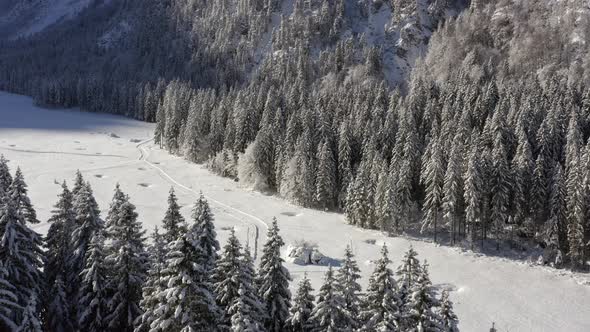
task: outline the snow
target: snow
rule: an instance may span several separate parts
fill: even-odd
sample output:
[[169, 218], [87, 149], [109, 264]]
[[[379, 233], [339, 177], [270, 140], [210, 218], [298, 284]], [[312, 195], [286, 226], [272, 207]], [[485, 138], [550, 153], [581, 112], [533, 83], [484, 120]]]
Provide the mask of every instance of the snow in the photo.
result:
[[[407, 238], [388, 238], [378, 232], [359, 229], [346, 224], [341, 214], [311, 210], [292, 205], [279, 198], [245, 190], [233, 181], [215, 176], [200, 165], [191, 164], [158, 148], [151, 140], [153, 125], [111, 115], [83, 113], [72, 110], [47, 110], [34, 107], [29, 98], [0, 92], [0, 152], [9, 158], [12, 172], [20, 164], [30, 189], [30, 196], [41, 220], [47, 220], [60, 190], [58, 183], [65, 178], [71, 185], [77, 168], [90, 181], [104, 216], [117, 181], [131, 198], [146, 229], [150, 230], [160, 223], [166, 209], [169, 186], [175, 186], [182, 212], [187, 218], [199, 191], [203, 191], [212, 205], [220, 243], [224, 243], [232, 226], [241, 241], [261, 250], [268, 224], [276, 217], [286, 244], [302, 240], [318, 244], [323, 254], [334, 259], [342, 258], [346, 244], [351, 244], [363, 273], [362, 283], [364, 288], [382, 244], [388, 244], [394, 269], [410, 245], [416, 249], [421, 260], [427, 259], [430, 265], [431, 277], [437, 290], [448, 289], [458, 315], [461, 331], [486, 331], [495, 321], [498, 331], [590, 331], [590, 287], [583, 283], [587, 276], [533, 265], [526, 262], [488, 256]], [[295, 287], [306, 270], [317, 292], [327, 267], [315, 265], [304, 266], [287, 263], [294, 280], [291, 285]], [[42, 233], [46, 232], [48, 225], [43, 223], [35, 227]], [[121, 138], [111, 137], [112, 132]]]

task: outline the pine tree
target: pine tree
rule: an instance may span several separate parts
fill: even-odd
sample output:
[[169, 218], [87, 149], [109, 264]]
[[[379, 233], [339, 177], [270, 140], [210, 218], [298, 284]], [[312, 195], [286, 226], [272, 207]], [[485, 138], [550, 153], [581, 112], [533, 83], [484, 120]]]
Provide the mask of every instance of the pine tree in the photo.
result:
[[491, 217], [493, 221], [496, 234], [497, 250], [500, 248], [500, 237], [503, 231], [504, 226], [507, 220], [508, 205], [511, 191], [510, 184], [510, 171], [508, 165], [506, 153], [502, 140], [501, 132], [497, 132], [494, 142], [494, 147], [492, 153], [492, 158], [493, 162], [491, 178], [491, 192], [492, 196], [491, 205]]
[[72, 190], [72, 195], [74, 196], [74, 200], [76, 200], [79, 193], [85, 185], [86, 184], [82, 174], [79, 169], [78, 171], [77, 169], [74, 181], [74, 186]]
[[310, 332], [314, 326], [313, 322], [311, 318], [315, 307], [314, 302], [315, 298], [313, 294], [313, 289], [310, 280], [305, 273], [303, 278], [299, 283], [297, 292], [292, 302], [292, 306], [290, 309], [290, 315], [286, 322], [286, 329], [291, 332]]
[[291, 296], [289, 289], [289, 282], [291, 279], [289, 272], [283, 265], [284, 260], [281, 257], [280, 249], [284, 244], [283, 240], [279, 234], [278, 222], [274, 217], [272, 226], [269, 229], [267, 235], [267, 241], [264, 246], [260, 264], [258, 280], [258, 292], [266, 308], [267, 318], [265, 325], [270, 332], [278, 332], [282, 330], [289, 315], [290, 302]]
[[107, 309], [107, 293], [106, 285], [108, 276], [107, 274], [108, 270], [104, 260], [105, 258], [105, 239], [103, 230], [97, 230], [93, 235], [89, 244], [85, 266], [80, 277], [80, 287], [78, 305], [78, 328], [82, 331], [95, 332], [104, 331], [107, 326], [106, 316], [108, 312]]
[[376, 188], [375, 199], [375, 212], [379, 229], [383, 231], [391, 232], [393, 225], [393, 193], [394, 191], [391, 173], [388, 167], [387, 168], [385, 162], [380, 171]]
[[375, 262], [375, 269], [370, 278], [364, 299], [360, 317], [363, 323], [360, 331], [395, 331], [400, 330], [399, 320], [401, 315], [399, 303], [397, 284], [394, 278], [393, 272], [388, 266], [391, 262], [388, 257], [388, 251], [386, 246], [384, 245], [381, 251], [381, 258]]
[[[114, 194], [110, 204], [109, 209], [107, 216], [105, 220], [105, 228], [108, 232], [111, 227], [118, 221], [120, 210], [123, 203], [127, 202], [127, 198], [125, 194], [121, 190], [118, 182], [116, 185]], [[115, 235], [107, 233], [106, 236], [109, 238]]]
[[5, 155], [0, 155], [0, 200], [8, 191], [9, 187], [13, 180], [13, 179], [10, 173], [8, 165], [8, 160], [3, 156]]
[[[249, 246], [245, 246], [240, 263], [241, 269], [239, 277], [240, 281], [240, 286], [244, 291], [245, 296], [243, 301], [247, 302], [251, 309], [251, 318], [259, 326], [263, 327], [267, 316], [265, 307], [260, 296], [257, 291], [256, 284], [257, 276], [255, 270], [254, 261], [251, 254]], [[232, 313], [231, 309], [229, 312]]]
[[219, 242], [217, 241], [215, 228], [213, 222], [214, 216], [204, 195], [201, 192], [200, 196], [193, 209], [192, 216], [194, 223], [191, 227], [196, 235], [196, 239], [199, 243], [199, 247], [204, 251], [205, 255], [200, 256], [199, 258], [205, 260], [199, 263], [205, 270], [208, 276], [212, 274], [218, 258], [217, 252], [220, 248]]
[[19, 167], [18, 167], [15, 174], [14, 178], [11, 184], [8, 189], [7, 194], [12, 200], [19, 215], [22, 215], [22, 222], [26, 223], [35, 224], [41, 222], [37, 219], [36, 212], [32, 205], [27, 193], [28, 193], [27, 184], [25, 183], [23, 175]]
[[197, 227], [191, 227], [186, 233], [181, 235], [178, 239], [170, 244], [166, 259], [166, 267], [162, 272], [162, 281], [166, 288], [158, 295], [159, 304], [154, 313], [154, 320], [150, 326], [152, 331], [215, 331], [220, 318], [220, 313], [215, 303], [215, 298], [204, 263], [208, 254], [201, 244]]
[[[5, 196], [0, 207], [0, 261], [4, 265], [5, 271], [5, 280], [14, 287], [18, 305], [22, 308], [25, 308], [25, 312], [19, 311], [13, 312], [12, 321], [20, 321], [25, 313], [33, 309], [28, 307], [30, 301], [34, 301], [36, 306], [43, 285], [43, 281], [41, 273], [41, 268], [44, 257], [42, 246], [41, 236], [29, 228], [25, 222], [25, 218], [23, 214], [18, 213], [15, 200], [10, 196]], [[37, 308], [34, 308], [36, 313]]]
[[0, 330], [6, 331], [17, 330], [17, 322], [15, 319], [15, 313], [23, 309], [17, 304], [18, 300], [15, 287], [9, 282], [7, 270], [4, 268], [3, 263], [0, 263]]
[[243, 287], [240, 287], [238, 291], [238, 296], [233, 302], [229, 310], [229, 311], [233, 313], [231, 317], [231, 327], [230, 331], [235, 332], [260, 332], [265, 331], [256, 320], [253, 316], [256, 316], [255, 310], [252, 309], [249, 304], [246, 300], [246, 292]]
[[482, 209], [481, 202], [484, 196], [483, 189], [483, 183], [479, 160], [479, 155], [476, 147], [473, 147], [469, 155], [469, 159], [466, 171], [464, 177], [464, 197], [466, 206], [465, 211], [465, 217], [467, 225], [469, 229], [468, 239], [472, 249], [477, 238], [477, 225], [481, 223], [481, 217]]
[[17, 331], [28, 332], [41, 332], [43, 331], [40, 320], [39, 321], [38, 302], [37, 295], [34, 293], [32, 293], [26, 303], [22, 316], [22, 320], [19, 325]]
[[561, 244], [565, 242], [567, 215], [566, 197], [567, 193], [561, 165], [557, 163], [554, 168], [554, 174], [552, 179], [552, 183], [550, 195], [550, 217], [547, 223], [545, 231], [545, 241], [550, 252], [551, 257], [545, 257], [552, 261], [552, 263], [559, 265], [562, 263], [563, 256]]
[[219, 260], [218, 259], [213, 279], [215, 283], [214, 287], [217, 303], [221, 309], [225, 311], [225, 324], [230, 325], [231, 316], [229, 313], [230, 306], [239, 298], [240, 282], [241, 282], [240, 275], [242, 273], [241, 258], [241, 245], [235, 235], [235, 230], [232, 229], [227, 243], [224, 247], [223, 252]]
[[454, 142], [444, 176], [442, 207], [443, 220], [446, 226], [450, 227], [451, 235], [451, 241], [454, 245], [457, 239], [457, 233], [460, 232], [461, 218], [463, 207], [463, 184], [462, 180], [463, 150], [462, 142], [459, 137], [455, 136]]
[[47, 307], [47, 313], [45, 319], [45, 326], [50, 331], [62, 332], [69, 331], [74, 331], [71, 320], [71, 310], [66, 293], [66, 288], [64, 284], [63, 276], [60, 273], [54, 280], [49, 291], [50, 298]]
[[459, 330], [457, 326], [458, 324], [458, 319], [453, 309], [453, 304], [449, 297], [449, 293], [447, 290], [443, 290], [440, 302], [440, 306], [438, 311], [438, 315], [440, 319], [440, 327], [442, 332], [458, 332]]
[[362, 290], [358, 281], [361, 277], [360, 274], [360, 270], [354, 258], [354, 255], [349, 244], [345, 250], [345, 255], [340, 268], [337, 273], [337, 281], [338, 290], [343, 299], [344, 304], [343, 308], [347, 314], [344, 318], [347, 321], [345, 325], [353, 328], [357, 328], [359, 324], [358, 319], [360, 311], [360, 301], [359, 294]]
[[121, 331], [132, 331], [135, 319], [142, 314], [139, 304], [142, 295], [140, 290], [146, 279], [146, 274], [148, 267], [148, 259], [144, 243], [144, 232], [141, 228], [141, 224], [137, 219], [138, 215], [135, 211], [135, 206], [129, 202], [128, 197], [125, 197], [123, 203], [119, 206], [117, 215], [106, 230], [110, 241], [105, 249], [107, 253], [106, 261], [111, 271], [111, 275], [107, 287], [109, 292], [113, 292], [108, 301], [109, 313], [105, 318], [110, 329]]
[[428, 274], [428, 266], [426, 262], [421, 268], [421, 272], [418, 278], [413, 285], [407, 302], [404, 307], [404, 319], [410, 330], [423, 331], [440, 331], [439, 322], [439, 318], [433, 310], [433, 307], [437, 306], [438, 302], [435, 296]]
[[170, 190], [168, 200], [168, 208], [166, 212], [165, 216], [163, 220], [163, 227], [165, 232], [162, 236], [166, 243], [170, 243], [178, 239], [180, 235], [186, 233], [186, 226], [184, 218], [180, 212], [180, 207], [177, 202], [177, 198], [174, 191], [173, 186]]
[[152, 235], [153, 243], [148, 251], [151, 255], [150, 267], [148, 271], [148, 277], [142, 289], [142, 297], [140, 304], [143, 314], [137, 318], [135, 323], [136, 325], [135, 332], [142, 332], [149, 331], [151, 323], [155, 320], [155, 311], [159, 304], [159, 295], [166, 287], [162, 280], [163, 274], [166, 264], [165, 258], [167, 251], [167, 244], [164, 239], [163, 235], [159, 234], [157, 225]]
[[338, 291], [338, 285], [331, 265], [325, 275], [324, 283], [319, 291], [317, 303], [311, 314], [311, 319], [314, 323], [313, 331], [343, 331], [352, 330], [352, 326], [346, 325], [349, 320], [345, 318], [350, 315], [346, 312], [344, 300]]
[[100, 211], [89, 183], [84, 183], [78, 190], [73, 206], [75, 214], [76, 226], [72, 234], [71, 245], [73, 251], [71, 259], [70, 267], [75, 274], [75, 278], [68, 281], [73, 283], [74, 289], [78, 289], [80, 274], [85, 267], [89, 243], [96, 232], [100, 231], [104, 227], [104, 223], [100, 216]]
[[434, 228], [434, 240], [436, 243], [437, 237], [437, 224], [440, 214], [443, 196], [444, 174], [444, 168], [442, 156], [442, 150], [437, 138], [433, 138], [430, 147], [430, 157], [424, 165], [422, 175], [422, 181], [425, 187], [426, 195], [423, 207], [424, 215], [421, 231], [423, 232], [433, 226]]
[[418, 258], [417, 257], [418, 255], [411, 245], [407, 252], [405, 253], [401, 263], [396, 272], [396, 274], [398, 277], [398, 283], [400, 287], [400, 291], [399, 294], [403, 304], [407, 300], [406, 298], [414, 285], [422, 273], [422, 267]]
[[[46, 294], [46, 301], [54, 301], [51, 303], [45, 303], [46, 308], [44, 320], [46, 323], [51, 321], [73, 329], [74, 323], [73, 319], [70, 294], [75, 287], [71, 287], [70, 281], [77, 277], [71, 268], [71, 257], [73, 252], [71, 242], [72, 232], [76, 222], [73, 207], [73, 197], [65, 182], [62, 185], [62, 190], [52, 212], [52, 216], [48, 221], [50, 225], [45, 241], [47, 250], [45, 255], [46, 259], [44, 267], [44, 277], [46, 285], [50, 288]], [[59, 304], [52, 299], [58, 298], [62, 294], [54, 294], [53, 291], [61, 291], [65, 289], [66, 295], [67, 310], [61, 307], [54, 308], [51, 304]], [[59, 330], [58, 326], [47, 326], [51, 330]], [[55, 283], [58, 278], [60, 279], [59, 283]], [[59, 313], [54, 312], [56, 309]], [[54, 321], [57, 317], [58, 321]]]
[[315, 197], [317, 205], [320, 209], [331, 210], [335, 205], [334, 193], [337, 193], [337, 185], [335, 177], [337, 168], [329, 142], [326, 140], [322, 145], [321, 143], [318, 153], [318, 163], [316, 183], [316, 190]]

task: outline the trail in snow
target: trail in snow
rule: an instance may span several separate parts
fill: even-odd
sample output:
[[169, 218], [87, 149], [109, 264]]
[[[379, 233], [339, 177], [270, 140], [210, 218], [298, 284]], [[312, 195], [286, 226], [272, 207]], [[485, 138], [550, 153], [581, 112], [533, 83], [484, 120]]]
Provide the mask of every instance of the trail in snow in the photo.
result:
[[95, 154], [85, 153], [65, 152], [61, 151], [44, 151], [25, 149], [20, 149], [9, 147], [4, 147], [0, 146], [0, 149], [18, 152], [28, 153], [41, 154], [49, 154], [72, 155], [80, 156], [99, 157], [105, 157], [124, 158], [128, 158], [125, 156], [112, 154], [108, 154], [96, 153]]
[[[246, 212], [233, 207], [202, 193], [205, 198], [209, 201], [217, 205], [236, 212], [247, 217], [257, 223], [250, 223], [254, 228], [254, 261], [257, 257], [258, 250], [259, 230], [258, 223], [268, 231], [268, 225], [260, 218]], [[165, 171], [163, 169], [147, 160], [149, 153], [142, 148], [142, 146], [152, 141], [153, 141], [153, 138], [141, 142], [136, 145], [140, 152], [139, 160], [142, 161], [157, 171], [170, 182], [183, 189], [188, 192], [192, 193], [198, 197], [201, 193], [198, 193], [194, 190], [182, 184], [176, 180]], [[244, 220], [231, 213], [225, 212], [227, 214], [244, 223]]]

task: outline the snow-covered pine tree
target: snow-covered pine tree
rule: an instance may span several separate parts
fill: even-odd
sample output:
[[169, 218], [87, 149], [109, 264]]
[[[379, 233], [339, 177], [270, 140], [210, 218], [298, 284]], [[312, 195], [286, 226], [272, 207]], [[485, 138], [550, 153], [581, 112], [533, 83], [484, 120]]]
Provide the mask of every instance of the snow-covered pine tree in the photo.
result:
[[282, 238], [279, 234], [279, 226], [275, 217], [272, 224], [267, 233], [267, 241], [264, 246], [259, 269], [259, 273], [257, 282], [258, 286], [258, 292], [266, 308], [267, 316], [265, 326], [271, 332], [281, 332], [289, 315], [291, 295], [289, 288], [290, 275], [287, 269], [283, 265], [284, 260], [281, 257], [280, 249], [285, 244]]
[[338, 151], [338, 199], [340, 208], [344, 208], [347, 200], [346, 197], [349, 185], [353, 180], [352, 157], [352, 149], [350, 139], [350, 131], [348, 121], [344, 121], [341, 125], [339, 130]]
[[363, 299], [360, 317], [362, 324], [360, 331], [396, 331], [400, 330], [399, 322], [401, 315], [397, 284], [395, 280], [393, 271], [389, 268], [390, 260], [388, 256], [388, 251], [386, 246], [384, 245], [381, 251], [381, 256], [375, 263], [375, 269], [370, 277], [365, 296]]
[[[586, 194], [584, 188], [578, 184], [570, 187], [572, 191], [568, 193], [567, 200], [568, 216], [567, 237], [569, 248], [568, 256], [569, 256], [573, 268], [579, 268], [583, 266], [584, 248], [584, 231], [585, 209], [585, 204]], [[582, 181], [581, 157], [576, 159], [578, 159], [571, 167], [568, 176], [568, 183]]]
[[444, 290], [441, 297], [440, 301], [440, 305], [437, 313], [440, 320], [439, 325], [441, 329], [441, 332], [458, 332], [459, 330], [457, 326], [458, 324], [458, 318], [454, 312], [453, 308], [453, 304], [450, 299], [448, 290]]
[[360, 303], [361, 303], [359, 295], [362, 289], [358, 281], [361, 277], [360, 274], [360, 270], [356, 261], [350, 245], [346, 246], [344, 259], [342, 262], [341, 266], [337, 272], [337, 281], [338, 290], [342, 297], [344, 304], [344, 309], [347, 315], [348, 316], [342, 318], [347, 320], [346, 326], [352, 327], [353, 329], [358, 328], [359, 323], [358, 319], [360, 311]]
[[444, 225], [450, 228], [451, 236], [451, 243], [455, 243], [461, 230], [461, 220], [463, 208], [463, 183], [462, 179], [464, 158], [463, 154], [464, 152], [461, 138], [456, 135], [451, 150], [444, 177], [442, 207], [442, 214]]
[[372, 203], [370, 199], [372, 195], [371, 170], [371, 161], [368, 157], [364, 157], [360, 165], [356, 176], [349, 186], [349, 190], [347, 194], [347, 199], [345, 207], [346, 216], [349, 223], [360, 227], [366, 227], [370, 224], [371, 210]]
[[185, 220], [180, 211], [180, 206], [178, 205], [177, 198], [175, 194], [174, 188], [172, 187], [169, 192], [168, 201], [168, 208], [165, 214], [163, 221], [163, 227], [165, 232], [162, 236], [166, 243], [170, 243], [178, 239], [180, 235], [186, 233], [186, 227]]
[[550, 194], [550, 217], [547, 223], [544, 234], [549, 256], [544, 258], [559, 267], [563, 262], [563, 254], [562, 243], [565, 243], [566, 239], [567, 220], [566, 189], [562, 166], [558, 163], [556, 163], [552, 180], [552, 184]]
[[[7, 195], [3, 199], [2, 205], [0, 205], [0, 259], [5, 269], [5, 280], [14, 287], [14, 291], [17, 298], [17, 302], [20, 307], [26, 309], [30, 312], [33, 308], [28, 308], [29, 302], [34, 301], [36, 306], [43, 286], [43, 281], [41, 271], [41, 267], [44, 260], [44, 254], [42, 248], [42, 240], [40, 235], [28, 227], [23, 214], [18, 213], [16, 201], [11, 197]], [[23, 318], [24, 314], [22, 310], [15, 310], [12, 314], [11, 319], [15, 322], [20, 322]], [[35, 313], [38, 314], [37, 307], [35, 307]]]
[[346, 312], [344, 299], [338, 291], [339, 286], [337, 284], [338, 282], [334, 275], [331, 265], [326, 273], [324, 282], [319, 291], [317, 299], [317, 304], [313, 310], [311, 316], [311, 320], [314, 326], [313, 331], [352, 331], [352, 326], [348, 325], [349, 321], [346, 317], [350, 315]]
[[239, 275], [242, 273], [241, 258], [241, 245], [235, 234], [235, 230], [232, 228], [230, 235], [216, 266], [213, 277], [215, 282], [214, 289], [218, 306], [224, 311], [224, 322], [227, 326], [231, 325], [231, 319], [232, 315], [229, 312], [230, 307], [239, 296], [240, 284], [241, 280]]
[[[47, 325], [52, 321], [65, 326], [69, 326], [71, 331], [75, 323], [69, 296], [70, 294], [70, 281], [76, 278], [76, 276], [70, 267], [70, 261], [72, 253], [71, 238], [74, 227], [76, 222], [73, 207], [73, 197], [64, 180], [62, 187], [62, 191], [58, 196], [59, 198], [52, 211], [52, 215], [48, 222], [50, 225], [45, 241], [47, 250], [45, 254], [46, 258], [44, 269], [44, 280], [47, 287], [45, 301], [44, 320], [47, 328], [51, 330], [61, 330], [56, 326]], [[52, 293], [55, 291], [62, 291], [65, 287], [67, 309], [60, 307], [53, 307], [54, 304], [60, 303], [52, 300], [60, 295]], [[55, 284], [58, 277], [60, 280], [59, 284]], [[54, 320], [58, 318], [58, 323]]]
[[204, 251], [204, 255], [200, 255], [199, 258], [204, 260], [199, 263], [206, 272], [206, 276], [211, 276], [216, 264], [218, 257], [217, 251], [221, 248], [218, 241], [217, 242], [215, 228], [213, 222], [214, 216], [207, 201], [202, 193], [201, 193], [193, 209], [192, 216], [194, 223], [191, 227], [195, 235], [200, 247]]
[[18, 300], [15, 288], [7, 279], [7, 270], [4, 268], [3, 263], [0, 263], [0, 330], [5, 331], [16, 331], [18, 322], [14, 320], [15, 318], [15, 312], [24, 309], [17, 304]]
[[478, 224], [481, 224], [482, 203], [481, 202], [484, 196], [483, 189], [483, 183], [479, 159], [478, 150], [472, 139], [472, 147], [470, 152], [466, 171], [464, 175], [464, 198], [466, 206], [465, 211], [466, 226], [468, 227], [468, 240], [472, 249], [477, 239], [477, 230]]
[[24, 177], [19, 167], [18, 166], [15, 175], [12, 182], [7, 191], [7, 195], [10, 196], [19, 215], [22, 215], [22, 222], [33, 224], [36, 224], [40, 222], [37, 218], [36, 212], [33, 207], [27, 193], [28, 193], [27, 185], [25, 182]]
[[142, 290], [142, 297], [140, 304], [143, 314], [136, 319], [134, 332], [146, 332], [150, 330], [150, 325], [155, 319], [155, 311], [159, 305], [159, 294], [164, 290], [166, 286], [163, 282], [162, 278], [166, 263], [167, 244], [163, 236], [159, 233], [157, 225], [152, 235], [152, 243], [148, 252], [151, 253], [150, 262], [150, 267], [148, 271], [148, 276]]
[[376, 187], [374, 208], [377, 225], [381, 231], [392, 232], [394, 215], [393, 214], [393, 185], [391, 173], [385, 161], [379, 171], [378, 182]]
[[79, 289], [80, 274], [85, 267], [88, 248], [90, 242], [95, 233], [104, 228], [104, 223], [100, 216], [100, 211], [89, 183], [83, 183], [79, 189], [73, 204], [74, 213], [75, 213], [76, 226], [73, 231], [71, 241], [72, 253], [70, 267], [75, 274], [75, 278], [69, 281], [73, 289]]
[[319, 146], [318, 157], [318, 164], [316, 182], [316, 189], [315, 198], [317, 206], [321, 209], [330, 210], [334, 208], [335, 204], [335, 200], [334, 196], [337, 191], [337, 185], [335, 177], [337, 170], [337, 166], [334, 160], [334, 156], [328, 141], [326, 140]]
[[9, 187], [13, 180], [9, 170], [8, 164], [8, 160], [3, 156], [5, 155], [0, 155], [0, 200], [7, 192]]
[[433, 332], [440, 331], [439, 323], [440, 319], [434, 311], [433, 308], [438, 305], [438, 300], [436, 299], [428, 273], [428, 264], [425, 262], [421, 269], [421, 272], [417, 279], [412, 286], [408, 299], [403, 308], [404, 316], [404, 328], [414, 331], [431, 331]]
[[285, 324], [287, 330], [291, 332], [310, 332], [314, 326], [312, 319], [312, 313], [315, 307], [314, 303], [315, 297], [313, 294], [313, 288], [306, 272], [298, 286], [297, 292], [292, 302], [292, 306], [290, 309], [290, 315]]
[[116, 223], [119, 217], [120, 209], [123, 204], [128, 201], [127, 196], [121, 191], [119, 183], [117, 183], [114, 192], [114, 194], [109, 207], [109, 210], [105, 219], [105, 228], [107, 232], [106, 235], [108, 239], [114, 235], [108, 233], [109, 229]]
[[73, 189], [72, 187], [72, 195], [74, 196], [74, 200], [78, 199], [77, 198], [77, 196], [80, 191], [85, 185], [85, 181], [81, 172], [79, 171], [81, 170], [77, 170], [75, 176]]
[[212, 286], [208, 281], [209, 277], [208, 273], [204, 266], [207, 262], [208, 252], [202, 248], [198, 228], [193, 226], [185, 234], [181, 234], [179, 238], [170, 244], [166, 256], [166, 267], [162, 272], [162, 283], [166, 288], [158, 295], [159, 303], [153, 314], [154, 319], [150, 326], [150, 331], [170, 331], [174, 332], [187, 331], [216, 331], [221, 317], [221, 313], [216, 304]]
[[105, 318], [108, 323], [109, 329], [120, 331], [132, 331], [135, 318], [142, 314], [139, 304], [142, 296], [141, 289], [147, 277], [148, 259], [145, 249], [145, 240], [143, 231], [133, 204], [129, 202], [128, 197], [124, 197], [123, 201], [118, 208], [118, 212], [106, 230], [109, 241], [105, 249], [107, 255], [105, 259], [110, 269], [110, 277], [107, 287], [110, 294], [108, 301], [109, 313]]
[[106, 330], [107, 325], [106, 316], [108, 312], [107, 301], [107, 291], [106, 286], [108, 275], [108, 269], [105, 263], [105, 238], [103, 230], [96, 230], [92, 236], [88, 249], [85, 262], [85, 267], [81, 273], [80, 278], [80, 286], [77, 310], [78, 326], [79, 331], [98, 332]]
[[28, 332], [43, 332], [42, 326], [39, 317], [39, 308], [37, 294], [32, 293], [30, 297], [27, 301], [22, 314], [22, 319], [17, 330], [17, 331]]
[[510, 169], [509, 168], [505, 148], [502, 142], [502, 135], [500, 131], [498, 131], [495, 136], [492, 154], [491, 192], [492, 196], [491, 203], [491, 217], [496, 235], [496, 249], [500, 250], [500, 241], [505, 224], [507, 220], [508, 207], [511, 191]]
[[405, 253], [400, 265], [397, 269], [396, 274], [398, 278], [398, 284], [400, 289], [399, 294], [402, 304], [405, 304], [406, 298], [411, 290], [414, 284], [418, 279], [422, 273], [422, 267], [418, 258], [418, 254], [411, 245], [407, 252]]
[[[437, 232], [438, 220], [441, 214], [441, 210], [443, 195], [444, 177], [445, 173], [442, 155], [442, 150], [437, 137], [433, 137], [429, 145], [430, 156], [424, 164], [422, 174], [422, 182], [425, 187], [425, 192], [426, 196], [424, 202], [423, 208], [424, 216], [421, 229], [421, 233], [432, 227], [434, 231], [434, 241], [437, 242]], [[435, 135], [438, 131], [434, 131]]]
[[235, 332], [261, 332], [265, 329], [261, 326], [260, 322], [256, 321], [255, 317], [257, 313], [250, 306], [246, 299], [247, 293], [241, 285], [238, 291], [238, 295], [229, 308], [229, 312], [233, 313], [230, 320], [231, 322], [231, 326], [230, 331]]
[[[239, 276], [240, 282], [240, 287], [244, 290], [245, 294], [244, 300], [247, 302], [251, 309], [251, 317], [259, 326], [263, 327], [267, 316], [265, 307], [260, 296], [257, 291], [256, 284], [257, 277], [255, 269], [254, 261], [251, 254], [249, 246], [245, 246], [240, 263], [241, 265], [241, 272]], [[234, 313], [230, 310], [230, 314]]]
[[47, 312], [45, 315], [44, 322], [45, 328], [49, 331], [61, 332], [74, 331], [71, 319], [76, 317], [71, 317], [71, 305], [68, 301], [68, 298], [66, 292], [66, 287], [64, 284], [63, 275], [59, 274], [54, 280], [50, 287], [48, 294], [50, 297], [46, 300], [48, 301], [47, 308]]

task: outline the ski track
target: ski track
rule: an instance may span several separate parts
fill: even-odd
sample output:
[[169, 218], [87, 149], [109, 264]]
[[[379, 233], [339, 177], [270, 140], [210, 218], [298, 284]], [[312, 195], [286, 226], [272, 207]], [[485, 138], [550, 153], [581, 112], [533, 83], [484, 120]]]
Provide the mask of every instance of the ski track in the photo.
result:
[[7, 147], [0, 147], [0, 149], [13, 151], [18, 152], [38, 154], [49, 154], [72, 155], [82, 156], [97, 157], [106, 157], [123, 158], [127, 158], [126, 156], [109, 154], [100, 154], [78, 153], [71, 152], [55, 151], [44, 151], [24, 149], [19, 149]]
[[[242, 215], [256, 222], [251, 224], [254, 228], [254, 260], [257, 258], [259, 234], [259, 228], [257, 223], [267, 230], [268, 230], [268, 224], [258, 217], [224, 203], [209, 196], [204, 194], [202, 191], [199, 193], [192, 189], [180, 183], [176, 180], [167, 172], [160, 167], [150, 162], [147, 158], [149, 157], [149, 153], [143, 149], [143, 145], [153, 141], [153, 138], [141, 142], [136, 145], [136, 147], [140, 152], [139, 160], [142, 161], [152, 168], [158, 171], [160, 175], [170, 182], [188, 192], [194, 194], [197, 198], [201, 194], [209, 201], [224, 208], [229, 209]], [[243, 219], [230, 212], [223, 211], [228, 215], [238, 220], [243, 223], [247, 224]], [[248, 232], [249, 234], [249, 227]]]

